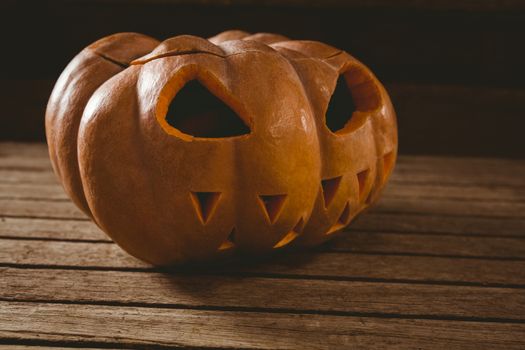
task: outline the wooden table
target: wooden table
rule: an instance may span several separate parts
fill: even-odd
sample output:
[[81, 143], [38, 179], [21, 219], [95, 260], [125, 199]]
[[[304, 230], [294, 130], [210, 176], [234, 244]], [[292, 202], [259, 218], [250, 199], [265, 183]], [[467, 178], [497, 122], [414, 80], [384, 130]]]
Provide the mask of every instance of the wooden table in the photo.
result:
[[57, 183], [50, 167], [44, 144], [4, 144], [0, 145], [0, 340], [1, 348], [16, 349], [40, 347], [131, 348], [165, 349], [170, 347], [256, 349], [418, 348], [525, 349], [525, 162], [516, 160], [406, 156], [400, 158], [394, 175], [380, 203], [354, 223], [344, 237], [312, 251], [276, 256], [269, 260], [196, 271], [182, 270], [167, 272], [156, 269], [125, 254], [71, 204]]

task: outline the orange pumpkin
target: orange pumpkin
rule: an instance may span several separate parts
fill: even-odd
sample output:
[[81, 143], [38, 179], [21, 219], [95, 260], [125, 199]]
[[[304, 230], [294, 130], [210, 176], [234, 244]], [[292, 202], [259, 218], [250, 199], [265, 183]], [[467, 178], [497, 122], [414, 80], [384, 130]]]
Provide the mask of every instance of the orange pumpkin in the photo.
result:
[[86, 48], [72, 60], [58, 80], [50, 98], [46, 114], [46, 130], [50, 155], [55, 172], [74, 203], [119, 245], [135, 257], [159, 265], [205, 260], [235, 253], [264, 253], [291, 246], [313, 246], [333, 237], [359, 213], [376, 200], [393, 168], [397, 152], [397, 134], [395, 114], [385, 89], [365, 66], [345, 52], [319, 42], [295, 41], [273, 34], [250, 34], [239, 31], [227, 31], [209, 39], [186, 35], [174, 37], [162, 42], [140, 34], [122, 33], [103, 38]]

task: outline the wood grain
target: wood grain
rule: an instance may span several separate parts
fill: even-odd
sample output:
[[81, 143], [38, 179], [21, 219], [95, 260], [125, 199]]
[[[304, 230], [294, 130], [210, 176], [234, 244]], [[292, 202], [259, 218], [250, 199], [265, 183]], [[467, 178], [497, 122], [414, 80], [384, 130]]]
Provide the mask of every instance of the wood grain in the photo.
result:
[[10, 184], [15, 183], [42, 184], [42, 183], [49, 184], [57, 184], [57, 180], [55, 174], [48, 170], [22, 169], [16, 167], [14, 168], [0, 168], [0, 183]]
[[509, 202], [525, 202], [525, 188], [500, 186], [489, 186], [465, 185], [461, 186], [445, 184], [435, 184], [429, 183], [421, 184], [392, 180], [386, 187], [382, 196], [391, 197], [409, 197], [415, 199], [452, 199], [460, 201]]
[[525, 259], [525, 240], [521, 238], [513, 238], [458, 236], [428, 235], [394, 233], [384, 232], [362, 232], [352, 231], [338, 239], [328, 243], [322, 248], [330, 251], [351, 252], [360, 252], [394, 254], [418, 254], [432, 256], [449, 256], [468, 257]]
[[[377, 213], [371, 211], [356, 219], [347, 230], [351, 232], [369, 232], [408, 233], [424, 235], [431, 234], [450, 236], [457, 235], [464, 236], [495, 237], [525, 237], [525, 220], [515, 219], [456, 217], [447, 217], [427, 215], [415, 215], [399, 213]], [[4, 217], [0, 221], [0, 236], [13, 237], [99, 240], [105, 236], [99, 231], [93, 223], [85, 220], [68, 220]]]
[[[71, 350], [71, 347], [46, 346], [36, 345], [12, 345], [14, 344], [4, 345], [0, 344], [0, 350]], [[101, 350], [102, 348], [92, 347], [86, 348], [88, 347], [75, 347], [76, 350]], [[103, 348], [105, 349], [111, 349], [109, 348]], [[119, 348], [122, 349], [126, 349], [124, 348]]]
[[[478, 237], [470, 235], [423, 234], [419, 233], [371, 232], [361, 232], [354, 229], [322, 247], [318, 250], [327, 251], [373, 253], [410, 254], [434, 256], [445, 256], [525, 259], [525, 242], [522, 238], [504, 237]], [[109, 238], [90, 221], [13, 218], [4, 218], [0, 223], [0, 238], [7, 238], [55, 240], [71, 241], [112, 242]]]
[[66, 201], [45, 201], [33, 200], [11, 199], [0, 199], [0, 213], [5, 216], [25, 217], [46, 218], [54, 218], [73, 219], [88, 220], [87, 216], [78, 209], [72, 202]]
[[127, 305], [131, 304], [152, 307], [192, 308], [211, 309], [255, 309], [272, 312], [280, 309], [286, 312], [347, 315], [358, 314], [371, 314], [384, 316], [403, 315], [415, 318], [430, 317], [445, 319], [493, 319], [522, 320], [525, 324], [525, 293], [516, 293], [515, 289], [499, 288], [372, 282], [249, 277], [210, 275], [143, 272], [99, 271], [81, 271], [58, 269], [30, 269], [0, 268], [0, 300], [19, 301], [62, 302], [98, 304]]
[[248, 348], [265, 349], [340, 349], [352, 347], [364, 347], [374, 349], [390, 349], [455, 347], [467, 349], [491, 348], [518, 349], [522, 346], [521, 336], [525, 330], [525, 324], [515, 324], [428, 320], [387, 319], [367, 317], [346, 317], [343, 323], [341, 317], [321, 315], [302, 315], [283, 313], [231, 312], [132, 307], [122, 307], [85, 305], [80, 308], [65, 304], [0, 302], [0, 337], [19, 339], [58, 340], [75, 342], [84, 341], [129, 345], [150, 345], [159, 344], [177, 347]]
[[[504, 260], [402, 255], [396, 254], [363, 254], [318, 252], [314, 254], [306, 252], [276, 256], [266, 261], [229, 265], [217, 271], [232, 271], [270, 275], [295, 275], [306, 277], [338, 279], [384, 279], [432, 282], [467, 283], [494, 285], [525, 285], [525, 260]], [[150, 266], [131, 257], [114, 244], [74, 242], [62, 242], [50, 241], [1, 239], [0, 244], [0, 265], [13, 265], [62, 267], [86, 269], [133, 270], [148, 270]]]
[[34, 183], [0, 183], [0, 197], [6, 199], [30, 199], [41, 200], [56, 201], [60, 200], [65, 201], [69, 201], [68, 197], [60, 185], [53, 183], [44, 183], [40, 184]]
[[68, 240], [108, 241], [111, 241], [93, 222], [85, 220], [67, 220], [45, 219], [34, 219], [5, 217], [0, 219], [0, 237], [22, 238]]
[[379, 200], [374, 209], [378, 213], [384, 212], [426, 214], [446, 216], [462, 216], [485, 217], [515, 218], [520, 219], [525, 219], [525, 202], [521, 202], [475, 201], [460, 201], [453, 199], [432, 199], [410, 198], [400, 198], [384, 197]]
[[365, 231], [382, 232], [419, 233], [432, 233], [452, 235], [493, 236], [511, 236], [521, 237], [525, 236], [525, 220], [521, 219], [508, 219], [481, 217], [467, 217], [411, 214], [407, 214], [402, 212], [396, 213], [376, 213], [373, 209], [371, 211], [359, 217], [353, 222], [349, 228], [350, 231], [358, 230]]

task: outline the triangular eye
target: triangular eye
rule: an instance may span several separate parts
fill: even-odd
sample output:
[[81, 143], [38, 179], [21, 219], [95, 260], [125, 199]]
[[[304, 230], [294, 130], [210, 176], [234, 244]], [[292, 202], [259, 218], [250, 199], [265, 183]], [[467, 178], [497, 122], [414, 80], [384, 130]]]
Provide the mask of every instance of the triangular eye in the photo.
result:
[[329, 103], [326, 115], [326, 125], [332, 132], [336, 132], [344, 128], [345, 126], [351, 118], [353, 113], [357, 110], [356, 105], [353, 98], [344, 75], [341, 74], [338, 79], [336, 87]]
[[196, 209], [199, 217], [203, 224], [206, 224], [216, 207], [221, 194], [220, 192], [190, 192], [191, 198]]
[[166, 118], [168, 124], [182, 132], [189, 135], [202, 138], [217, 138], [237, 136], [251, 133], [250, 129], [236, 113], [226, 104], [210, 92], [197, 80], [191, 80], [184, 85], [170, 104]]
[[262, 203], [269, 220], [273, 225], [277, 219], [282, 209], [287, 196], [288, 195], [284, 194], [279, 195], [258, 195]]

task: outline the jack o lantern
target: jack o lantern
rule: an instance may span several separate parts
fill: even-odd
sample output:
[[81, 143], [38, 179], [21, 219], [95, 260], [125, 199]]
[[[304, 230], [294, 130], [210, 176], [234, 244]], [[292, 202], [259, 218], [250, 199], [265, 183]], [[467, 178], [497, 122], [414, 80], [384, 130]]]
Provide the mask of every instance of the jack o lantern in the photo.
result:
[[397, 134], [395, 114], [385, 89], [364, 65], [346, 53], [319, 42], [291, 40], [276, 34], [250, 34], [239, 31], [227, 31], [209, 39], [186, 35], [177, 36], [161, 42], [141, 34], [121, 33], [101, 39], [80, 52], [61, 74], [51, 95], [46, 112], [46, 132], [53, 168], [68, 195], [93, 221], [127, 252], [150, 263], [161, 265], [204, 260], [239, 253], [259, 254], [294, 246], [313, 246], [336, 236], [353, 218], [376, 200], [393, 168], [397, 152]]

